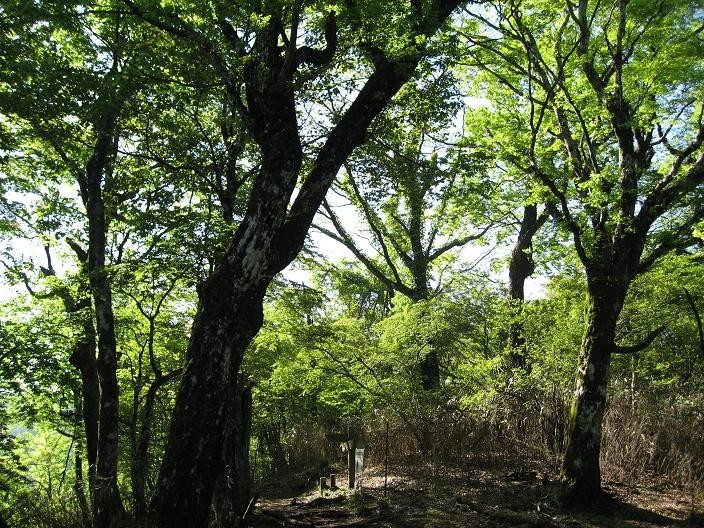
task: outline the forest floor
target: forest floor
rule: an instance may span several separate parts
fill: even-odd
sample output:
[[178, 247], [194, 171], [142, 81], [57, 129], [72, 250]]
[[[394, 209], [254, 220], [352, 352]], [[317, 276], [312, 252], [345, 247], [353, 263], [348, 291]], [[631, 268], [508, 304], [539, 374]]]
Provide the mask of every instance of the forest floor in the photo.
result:
[[[531, 527], [602, 528], [704, 527], [701, 503], [694, 502], [690, 494], [660, 482], [643, 479], [633, 486], [606, 481], [604, 488], [611, 498], [591, 508], [578, 511], [565, 509], [561, 504], [562, 485], [531, 471], [474, 470], [457, 473], [444, 471], [441, 476], [428, 471], [396, 472], [388, 477], [387, 490], [385, 494], [383, 468], [365, 469], [360, 489], [353, 493], [348, 490], [327, 490], [322, 498], [318, 489], [303, 491], [292, 479], [273, 483], [262, 490], [260, 499], [249, 522], [252, 527], [365, 528], [417, 528], [472, 527], [527, 528]], [[346, 477], [346, 472], [339, 472], [338, 483]]]

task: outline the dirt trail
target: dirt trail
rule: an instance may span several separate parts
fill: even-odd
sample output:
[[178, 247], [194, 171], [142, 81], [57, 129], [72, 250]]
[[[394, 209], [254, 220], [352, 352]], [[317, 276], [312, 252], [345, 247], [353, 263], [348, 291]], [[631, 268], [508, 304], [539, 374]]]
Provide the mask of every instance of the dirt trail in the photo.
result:
[[614, 499], [589, 511], [568, 511], [560, 506], [561, 486], [532, 472], [508, 472], [472, 471], [461, 474], [446, 474], [427, 477], [396, 475], [389, 477], [388, 489], [384, 494], [384, 479], [378, 470], [369, 470], [362, 480], [362, 489], [353, 494], [346, 490], [326, 491], [326, 496], [322, 498], [317, 490], [305, 492], [285, 487], [287, 483], [281, 483], [262, 495], [251, 521], [252, 527], [363, 528], [397, 528], [486, 527], [511, 528], [545, 527], [550, 528], [611, 528], [704, 527], [704, 519], [691, 511], [702, 511], [702, 504], [680, 490], [660, 485], [627, 486], [608, 482], [605, 488]]

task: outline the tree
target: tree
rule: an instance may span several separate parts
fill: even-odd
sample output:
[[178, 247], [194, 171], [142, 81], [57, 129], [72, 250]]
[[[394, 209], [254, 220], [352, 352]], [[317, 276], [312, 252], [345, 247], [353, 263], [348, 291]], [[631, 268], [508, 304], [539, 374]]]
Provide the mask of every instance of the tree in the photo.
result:
[[[471, 242], [482, 239], [499, 221], [490, 193], [493, 186], [486, 178], [478, 155], [461, 143], [453, 145], [445, 130], [450, 128], [456, 110], [452, 75], [442, 72], [423, 80], [425, 86], [406, 87], [382, 123], [376, 126], [377, 137], [362, 148], [346, 166], [346, 174], [335, 190], [357, 209], [375, 256], [369, 256], [363, 247], [361, 237], [350, 231], [332, 205], [326, 199], [321, 215], [327, 219], [327, 227], [321, 223], [316, 224], [316, 229], [347, 248], [377, 281], [385, 285], [391, 295], [399, 293], [413, 302], [428, 301], [445, 287], [441, 277], [457, 259], [457, 251]], [[437, 350], [430, 343], [419, 360], [419, 377], [424, 390], [438, 390], [441, 384], [441, 373]]]
[[[426, 51], [426, 42], [459, 4], [459, 0], [438, 0], [425, 5], [413, 1], [412, 7], [382, 5], [395, 23], [381, 28], [371, 15], [379, 14], [382, 4], [359, 5], [350, 1], [321, 16], [317, 4], [305, 9], [301, 2], [234, 7], [216, 3], [212, 11], [175, 13], [147, 7], [131, 0], [124, 2], [134, 14], [179, 39], [180, 45], [196, 48], [214, 70], [235, 111], [240, 113], [261, 153], [261, 162], [246, 200], [246, 210], [215, 270], [199, 288], [199, 306], [192, 332], [159, 480], [150, 507], [150, 526], [205, 526], [225, 435], [224, 424], [234, 410], [238, 371], [246, 348], [262, 324], [262, 302], [269, 283], [300, 251], [312, 219], [343, 162], [363, 140], [369, 125], [410, 77]], [[343, 46], [352, 46], [356, 37], [361, 40], [357, 51], [369, 66], [367, 82], [355, 90], [354, 100], [329, 129], [316, 152], [312, 151], [296, 198], [289, 207], [290, 198], [302, 172], [303, 151], [295, 98], [304, 88], [303, 79], [314, 79], [328, 67]], [[324, 49], [299, 44], [299, 32], [313, 31], [317, 21], [323, 22]], [[216, 31], [198, 26], [201, 20], [213, 20]]]
[[[149, 452], [152, 434], [152, 427], [159, 390], [180, 375], [181, 369], [176, 367], [164, 373], [162, 363], [157, 354], [157, 326], [168, 297], [177, 286], [178, 279], [167, 276], [168, 269], [157, 270], [153, 268], [145, 272], [135, 274], [134, 283], [125, 286], [125, 295], [133, 300], [138, 312], [147, 323], [147, 328], [132, 368], [133, 385], [131, 418], [129, 422], [129, 434], [132, 459], [131, 470], [131, 479], [133, 502], [133, 516], [137, 527], [145, 527], [147, 518], [147, 479], [149, 472]], [[145, 362], [148, 363], [150, 372], [146, 368]], [[141, 291], [145, 286], [147, 291]]]
[[[94, 522], [97, 527], [115, 526], [124, 512], [117, 484], [117, 458], [119, 391], [117, 380], [117, 349], [110, 283], [106, 268], [107, 232], [110, 218], [106, 211], [104, 191], [105, 180], [111, 178], [119, 139], [118, 124], [123, 105], [132, 89], [120, 72], [123, 65], [122, 51], [124, 26], [118, 16], [94, 22], [96, 31], [103, 34], [113, 47], [102, 50], [92, 44], [88, 33], [76, 28], [70, 12], [72, 6], [54, 13], [38, 12], [35, 20], [21, 20], [33, 38], [46, 38], [56, 43], [56, 52], [43, 55], [38, 43], [29, 41], [25, 53], [39, 55], [39, 60], [28, 68], [35, 69], [38, 82], [59, 83], [71, 66], [68, 60], [57, 57], [61, 52], [84, 54], [81, 58], [87, 64], [94, 62], [97, 73], [82, 72], [85, 77], [73, 76], [76, 89], [83, 91], [91, 108], [89, 116], [82, 112], [76, 95], [59, 102], [48, 94], [47, 87], [32, 86], [27, 92], [9, 94], [10, 110], [16, 113], [29, 124], [34, 135], [55, 151], [77, 183], [87, 219], [87, 248], [78, 250], [84, 259], [94, 308], [98, 350], [96, 366], [100, 387], [100, 405], [95, 466]], [[90, 126], [89, 136], [80, 138], [92, 146], [87, 149], [75, 140], [82, 135], [77, 125], [71, 128], [68, 142], [56, 137], [58, 122], [68, 115], [81, 116], [86, 120], [78, 123]], [[91, 81], [98, 87], [92, 99], [86, 92]], [[84, 362], [92, 362], [92, 352], [82, 356]], [[100, 52], [107, 53], [110, 58], [108, 65]], [[63, 40], [64, 31], [70, 36], [67, 41]], [[51, 105], [66, 105], [58, 110]]]
[[632, 353], [648, 345], [656, 335], [654, 331], [640, 344], [624, 348], [616, 343], [616, 327], [631, 281], [669, 251], [688, 248], [693, 242], [693, 228], [702, 217], [701, 196], [704, 173], [702, 110], [700, 102], [703, 84], [696, 57], [700, 52], [701, 14], [688, 2], [660, 2], [618, 1], [605, 4], [582, 1], [565, 6], [528, 2], [510, 2], [495, 4], [496, 18], [480, 17], [486, 27], [500, 35], [469, 36], [478, 65], [502, 84], [504, 95], [515, 102], [509, 118], [529, 133], [522, 153], [515, 147], [510, 155], [537, 182], [538, 192], [556, 201], [555, 211], [563, 226], [571, 232], [575, 249], [586, 272], [588, 304], [576, 392], [570, 419], [569, 440], [563, 466], [563, 477], [572, 484], [573, 499], [588, 500], [602, 491], [599, 461], [602, 422], [606, 398], [609, 367], [613, 353]]
[[[23, 120], [32, 136], [53, 150], [77, 183], [86, 214], [88, 239], [87, 248], [78, 250], [84, 258], [94, 309], [98, 351], [96, 369], [100, 385], [100, 406], [98, 420], [95, 474], [94, 514], [96, 526], [114, 526], [124, 512], [117, 484], [117, 456], [119, 393], [116, 375], [117, 355], [110, 285], [105, 266], [108, 221], [103, 192], [104, 178], [110, 178], [118, 142], [118, 121], [122, 106], [130, 91], [121, 74], [124, 27], [118, 15], [93, 21], [95, 32], [113, 47], [94, 44], [89, 33], [83, 30], [83, 5], [42, 6], [31, 10], [16, 9], [10, 12], [11, 31], [24, 31], [27, 38], [20, 42], [14, 41], [19, 60], [12, 70], [15, 76], [27, 75], [35, 81], [21, 92], [12, 88], [3, 92], [3, 110]], [[74, 356], [82, 371], [90, 368], [92, 353]], [[60, 87], [67, 75], [76, 92], [70, 95]], [[84, 66], [90, 65], [91, 70], [74, 68], [72, 61], [73, 57]], [[81, 125], [89, 126], [91, 131], [85, 137]], [[53, 49], [41, 46], [42, 41], [52, 43]], [[67, 137], [58, 136], [60, 129], [67, 133]], [[59, 96], [51, 96], [52, 90], [56, 90]]]
[[[3, 118], [20, 139], [8, 157], [15, 159], [17, 173], [26, 176], [21, 190], [27, 202], [35, 200], [40, 236], [47, 247], [66, 243], [75, 253], [86, 290], [72, 296], [60, 283], [52, 292], [63, 300], [67, 312], [89, 313], [95, 321], [85, 321], [83, 337], [70, 360], [82, 373], [83, 410], [95, 527], [116, 526], [125, 512], [117, 483], [118, 476], [120, 389], [118, 382], [118, 347], [114, 305], [115, 268], [134, 244], [143, 244], [142, 258], [147, 259], [157, 243], [162, 243], [173, 224], [160, 233], [154, 233], [157, 223], [149, 214], [162, 207], [174, 216], [173, 203], [181, 199], [180, 194], [164, 192], [152, 179], [135, 180], [140, 171], [127, 161], [121, 146], [129, 152], [135, 133], [140, 90], [156, 82], [143, 72], [158, 75], [142, 45], [150, 36], [141, 25], [130, 25], [132, 21], [112, 1], [102, 2], [48, 3], [29, 8], [21, 3], [8, 6], [2, 37], [14, 53], [0, 65], [9, 75], [0, 95]], [[144, 207], [135, 225], [125, 226], [125, 216]], [[142, 439], [148, 439], [149, 422], [146, 418]], [[56, 275], [50, 264], [43, 269], [46, 276]], [[65, 197], [72, 190], [76, 192], [78, 200]], [[173, 380], [174, 374], [163, 376]]]
[[[9, 247], [3, 252], [0, 263], [6, 269], [6, 277], [12, 282], [21, 283], [38, 305], [49, 299], [59, 299], [67, 317], [75, 322], [77, 339], [69, 345], [71, 349], [68, 361], [80, 374], [81, 383], [77, 390], [76, 414], [81, 416], [84, 438], [81, 444], [85, 445], [88, 464], [89, 492], [91, 496], [95, 489], [100, 393], [95, 354], [95, 333], [90, 295], [84, 268], [80, 268], [78, 273], [61, 279], [57, 277], [51, 237], [69, 213], [64, 208], [66, 204], [51, 190], [42, 189], [21, 167], [22, 160], [10, 159], [5, 169], [13, 182], [13, 189], [32, 205], [8, 202], [6, 207], [14, 227], [12, 234], [14, 240], [25, 240], [44, 245], [44, 262], [38, 266], [22, 260], [13, 254], [13, 248]], [[84, 507], [84, 515], [90, 517], [88, 510], [82, 473], [77, 475], [76, 490], [79, 502]], [[78, 243], [71, 243], [78, 261], [85, 262], [86, 258], [85, 252]], [[23, 151], [23, 155], [31, 156], [34, 150], [23, 145], [15, 148]], [[82, 458], [82, 454], [77, 453], [77, 458]]]

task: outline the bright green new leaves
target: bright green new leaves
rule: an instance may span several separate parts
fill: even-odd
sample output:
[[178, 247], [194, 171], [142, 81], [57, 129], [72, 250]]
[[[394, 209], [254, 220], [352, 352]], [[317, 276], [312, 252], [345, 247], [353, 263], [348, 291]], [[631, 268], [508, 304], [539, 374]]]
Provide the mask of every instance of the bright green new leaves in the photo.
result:
[[[681, 205], [672, 203], [670, 193], [689, 192], [698, 184], [688, 178], [699, 170], [694, 166], [699, 143], [701, 97], [704, 86], [701, 63], [702, 41], [696, 36], [702, 17], [690, 2], [617, 2], [602, 4], [582, 1], [577, 4], [542, 2], [511, 2], [496, 4], [463, 31], [469, 47], [469, 66], [481, 71], [473, 85], [476, 94], [488, 97], [492, 104], [486, 110], [491, 140], [500, 147], [501, 157], [512, 170], [533, 176], [535, 198], [557, 200], [557, 210], [585, 250], [584, 257], [598, 259], [593, 246], [612, 236], [614, 240], [632, 228], [635, 214], [641, 217], [637, 222], [648, 224], [665, 211], [655, 204], [664, 197], [668, 208]], [[675, 229], [679, 246], [691, 239], [692, 223], [702, 212], [692, 204], [683, 203]], [[691, 141], [693, 157], [683, 154]], [[638, 206], [645, 202], [643, 214]]]

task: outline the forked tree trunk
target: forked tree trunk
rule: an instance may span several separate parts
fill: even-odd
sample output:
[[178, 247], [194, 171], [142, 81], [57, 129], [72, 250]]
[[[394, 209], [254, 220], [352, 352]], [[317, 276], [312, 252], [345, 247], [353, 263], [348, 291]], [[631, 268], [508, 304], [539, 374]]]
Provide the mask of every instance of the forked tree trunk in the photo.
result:
[[627, 281], [620, 281], [608, 276], [589, 277], [587, 317], [585, 334], [583, 339], [575, 395], [570, 415], [567, 447], [562, 470], [564, 479], [570, 484], [572, 501], [584, 503], [601, 494], [601, 476], [599, 464], [603, 418], [605, 409], [611, 356], [615, 346], [616, 324], [624, 302], [627, 289]]
[[525, 299], [525, 282], [533, 274], [535, 267], [532, 255], [532, 244], [534, 235], [546, 221], [548, 217], [545, 211], [538, 217], [536, 204], [527, 204], [524, 208], [524, 212], [518, 236], [512, 252], [509, 267], [509, 279], [508, 296], [511, 302], [512, 319], [509, 325], [509, 358], [512, 366], [523, 369], [527, 367], [527, 354], [522, 317], [523, 303]]
[[[277, 93], [272, 91], [259, 117], [268, 125], [254, 131], [262, 150], [262, 166], [253, 185], [245, 216], [215, 271], [202, 285], [199, 292], [199, 309], [193, 324], [185, 365], [173, 413], [166, 450], [155, 491], [150, 504], [149, 528], [199, 528], [207, 525], [214, 487], [222, 469], [222, 451], [231, 418], [228, 414], [236, 409], [238, 372], [246, 349], [263, 324], [263, 301], [266, 290], [274, 275], [289, 263], [300, 249], [298, 240], [291, 239], [275, 244], [275, 239], [286, 218], [287, 207], [301, 164], [301, 148], [293, 92], [286, 90]], [[278, 266], [272, 262], [273, 255], [280, 251], [293, 254], [290, 260]]]

